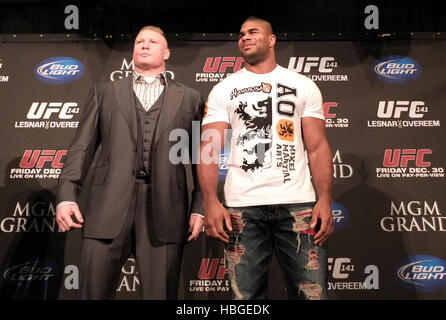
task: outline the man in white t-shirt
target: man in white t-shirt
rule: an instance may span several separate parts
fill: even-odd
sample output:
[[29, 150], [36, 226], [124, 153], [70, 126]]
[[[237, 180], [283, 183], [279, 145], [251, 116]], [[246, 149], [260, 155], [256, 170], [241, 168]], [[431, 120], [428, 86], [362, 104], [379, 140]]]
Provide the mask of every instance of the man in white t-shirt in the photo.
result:
[[[222, 81], [213, 88], [208, 98], [203, 119], [202, 138], [198, 176], [204, 199], [206, 234], [224, 242], [226, 266], [230, 277], [233, 297], [237, 299], [267, 299], [267, 284], [269, 264], [274, 250], [285, 276], [290, 299], [327, 299], [327, 238], [333, 231], [333, 219], [331, 211], [333, 173], [330, 148], [326, 138], [321, 94], [315, 83], [306, 77], [284, 68], [276, 64], [274, 47], [276, 38], [268, 21], [249, 16], [240, 29], [238, 45], [245, 62], [245, 67]], [[231, 129], [231, 152], [228, 162], [228, 170], [224, 188], [224, 208], [217, 196], [219, 158], [227, 129]], [[316, 187], [317, 200], [311, 177]], [[306, 147], [308, 159], [305, 154]]]

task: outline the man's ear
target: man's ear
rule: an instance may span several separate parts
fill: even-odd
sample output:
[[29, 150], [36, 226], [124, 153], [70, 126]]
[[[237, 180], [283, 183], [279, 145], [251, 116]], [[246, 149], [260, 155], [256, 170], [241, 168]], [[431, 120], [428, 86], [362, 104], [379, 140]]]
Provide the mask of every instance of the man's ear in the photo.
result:
[[272, 34], [272, 36], [271, 34], [268, 38], [268, 42], [270, 47], [274, 47], [274, 46], [276, 42], [276, 36]]
[[165, 49], [164, 54], [164, 59], [165, 61], [169, 59], [170, 55], [170, 49], [166, 48], [168, 49]]

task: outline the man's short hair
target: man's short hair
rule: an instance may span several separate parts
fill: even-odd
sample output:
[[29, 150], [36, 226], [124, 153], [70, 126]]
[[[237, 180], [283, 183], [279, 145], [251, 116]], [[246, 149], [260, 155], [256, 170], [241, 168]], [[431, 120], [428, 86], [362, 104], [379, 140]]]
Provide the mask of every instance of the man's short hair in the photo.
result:
[[168, 44], [167, 39], [163, 31], [160, 27], [148, 25], [143, 27], [139, 30], [138, 34], [144, 31], [148, 30], [156, 32], [162, 35], [166, 41], [168, 47]]
[[248, 21], [259, 21], [265, 24], [266, 28], [266, 30], [269, 35], [274, 34], [273, 31], [272, 25], [267, 20], [253, 16], [248, 16], [243, 23], [247, 22]]
[[142, 32], [142, 31], [149, 30], [156, 32], [160, 34], [165, 37], [163, 30], [160, 27], [148, 25], [143, 27], [139, 30], [138, 34]]

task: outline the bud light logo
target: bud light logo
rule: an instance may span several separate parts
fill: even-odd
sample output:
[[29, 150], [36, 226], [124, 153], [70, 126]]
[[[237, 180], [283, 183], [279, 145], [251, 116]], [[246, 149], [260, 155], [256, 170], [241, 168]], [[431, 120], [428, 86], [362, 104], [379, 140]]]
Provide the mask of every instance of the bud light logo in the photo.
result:
[[374, 71], [379, 79], [385, 82], [394, 83], [404, 83], [415, 80], [421, 73], [422, 68], [416, 61], [408, 57], [400, 56], [389, 56], [377, 61], [374, 65]]
[[349, 224], [350, 216], [349, 211], [342, 205], [336, 202], [332, 202], [332, 212], [334, 223], [334, 232], [338, 232], [342, 230]]
[[397, 275], [397, 279], [399, 280], [400, 284], [410, 289], [418, 291], [427, 292], [437, 291], [446, 288], [446, 262], [436, 257], [427, 255], [416, 255], [407, 258], [399, 263], [396, 269]]
[[229, 158], [230, 150], [229, 148], [224, 148], [221, 152], [220, 156], [219, 169], [219, 181], [225, 181], [228, 169], [227, 163]]
[[36, 258], [34, 259], [23, 263], [11, 265], [5, 269], [2, 273], [4, 279], [19, 286], [24, 285], [29, 286], [34, 285], [39, 286], [43, 286], [54, 281], [56, 277], [57, 270], [53, 262], [46, 259]]
[[49, 59], [48, 59], [41, 62], [37, 65], [34, 71], [36, 76], [39, 80], [49, 84], [63, 84], [72, 82], [77, 80], [82, 77], [85, 68], [83, 64], [79, 61], [73, 58], [67, 57], [54, 57]]

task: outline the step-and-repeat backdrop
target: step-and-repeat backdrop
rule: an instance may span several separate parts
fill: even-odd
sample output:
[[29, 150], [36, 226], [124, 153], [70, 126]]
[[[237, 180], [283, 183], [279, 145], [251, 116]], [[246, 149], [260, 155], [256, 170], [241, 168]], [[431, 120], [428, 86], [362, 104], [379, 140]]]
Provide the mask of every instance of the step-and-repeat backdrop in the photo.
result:
[[[287, 41], [277, 43], [277, 60], [282, 66], [303, 74], [315, 81], [323, 93], [328, 138], [331, 145], [334, 171], [334, 195], [333, 212], [336, 230], [329, 240], [329, 278], [328, 287], [330, 299], [446, 299], [446, 255], [445, 168], [446, 74], [443, 69], [446, 58], [446, 41], [412, 41], [308, 41]], [[1, 144], [0, 165], [0, 297], [8, 299], [77, 299], [79, 285], [78, 272], [81, 234], [79, 230], [63, 233], [59, 232], [55, 220], [55, 193], [58, 176], [63, 166], [69, 143], [79, 123], [87, 94], [93, 83], [116, 80], [131, 74], [133, 41], [118, 41], [111, 43], [99, 41], [75, 42], [13, 42], [0, 44], [0, 138]], [[202, 92], [206, 97], [214, 85], [244, 65], [235, 42], [189, 41], [175, 41], [170, 43], [172, 53], [167, 68], [171, 77]], [[229, 299], [230, 288], [224, 265], [222, 245], [201, 232], [199, 239], [185, 248], [179, 297], [183, 299]], [[138, 295], [138, 275], [134, 259], [129, 259], [123, 267], [117, 290], [117, 299], [135, 299]], [[271, 299], [286, 299], [286, 290], [278, 263], [273, 259], [270, 276], [269, 293]], [[221, 153], [220, 178], [222, 184], [225, 176], [225, 163], [229, 150]]]

